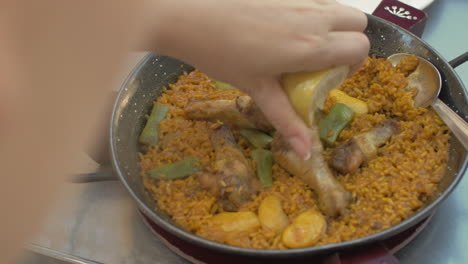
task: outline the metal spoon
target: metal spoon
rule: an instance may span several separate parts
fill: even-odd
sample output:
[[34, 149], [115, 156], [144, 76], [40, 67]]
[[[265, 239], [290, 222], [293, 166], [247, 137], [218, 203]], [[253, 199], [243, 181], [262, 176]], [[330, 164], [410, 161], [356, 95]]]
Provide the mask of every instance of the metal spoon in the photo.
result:
[[[468, 151], [468, 124], [457, 114], [449, 107], [438, 98], [442, 85], [442, 79], [439, 71], [434, 65], [425, 59], [418, 56], [419, 64], [415, 71], [408, 76], [409, 81], [408, 86], [409, 89], [417, 88], [418, 92], [414, 99], [415, 107], [426, 107], [431, 106], [445, 123], [462, 144]], [[414, 55], [413, 54], [401, 53], [390, 55], [388, 58], [395, 67], [402, 59], [404, 59]]]

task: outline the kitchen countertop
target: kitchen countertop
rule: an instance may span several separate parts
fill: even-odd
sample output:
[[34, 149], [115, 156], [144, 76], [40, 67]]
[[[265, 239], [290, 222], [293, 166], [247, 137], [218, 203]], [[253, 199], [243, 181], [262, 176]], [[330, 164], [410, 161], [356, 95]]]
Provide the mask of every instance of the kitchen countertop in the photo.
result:
[[[64, 196], [57, 202], [40, 232], [31, 242], [31, 249], [41, 254], [48, 254], [60, 259], [67, 259], [68, 262], [57, 261], [53, 263], [126, 263], [130, 264], [137, 263], [187, 263], [168, 249], [147, 230], [139, 217], [135, 206], [127, 192], [119, 182], [109, 181], [81, 184], [67, 183], [64, 187]], [[453, 193], [441, 206], [425, 230], [413, 242], [396, 254], [402, 263], [452, 264], [459, 263], [468, 263], [468, 209], [468, 179], [467, 174]], [[423, 38], [449, 60], [468, 50], [468, 37], [466, 33], [468, 0], [437, 0], [427, 10], [429, 17]], [[34, 264], [51, 263], [49, 259], [37, 255], [27, 257], [23, 264]], [[458, 73], [466, 85], [468, 85], [468, 62], [456, 69]], [[129, 67], [123, 71], [128, 72], [144, 54], [135, 54], [130, 58]], [[88, 160], [88, 169], [94, 169], [95, 165]]]

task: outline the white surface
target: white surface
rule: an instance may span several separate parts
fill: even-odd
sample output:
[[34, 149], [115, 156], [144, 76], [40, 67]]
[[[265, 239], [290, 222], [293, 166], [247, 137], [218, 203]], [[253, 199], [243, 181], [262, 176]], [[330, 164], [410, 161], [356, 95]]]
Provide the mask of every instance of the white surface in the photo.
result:
[[[380, 1], [376, 0], [337, 0], [337, 2], [357, 8], [367, 13], [372, 13], [377, 7], [380, 3]], [[400, 2], [402, 2], [418, 9], [424, 9], [430, 5], [434, 0], [400, 0]], [[445, 0], [448, 1], [450, 0]]]
[[79, 257], [106, 264], [184, 264], [188, 263], [173, 253], [157, 239], [151, 233], [143, 224], [132, 200], [120, 182], [113, 181], [109, 182], [99, 182], [83, 184], [64, 184], [63, 189], [63, 197], [53, 206], [40, 233], [31, 242], [36, 245], [55, 250], [70, 255]]

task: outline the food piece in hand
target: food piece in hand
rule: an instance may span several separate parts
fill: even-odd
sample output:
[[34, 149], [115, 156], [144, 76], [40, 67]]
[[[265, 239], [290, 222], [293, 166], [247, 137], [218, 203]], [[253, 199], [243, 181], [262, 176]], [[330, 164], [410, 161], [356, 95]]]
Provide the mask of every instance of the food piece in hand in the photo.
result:
[[342, 173], [353, 173], [360, 167], [363, 162], [368, 161], [376, 155], [378, 147], [386, 143], [391, 137], [393, 135], [400, 133], [400, 126], [397, 121], [389, 119], [378, 124], [370, 130], [357, 135], [348, 140], [334, 150], [330, 162], [330, 166]]
[[352, 109], [356, 114], [364, 114], [368, 113], [368, 107], [367, 103], [354, 97], [352, 97], [348, 95], [342, 91], [337, 89], [333, 89], [329, 94], [329, 97], [336, 103], [340, 103], [345, 105]]
[[290, 173], [303, 179], [317, 194], [321, 210], [328, 216], [336, 216], [343, 213], [351, 200], [351, 194], [343, 188], [343, 186], [335, 179], [322, 154], [323, 147], [319, 139], [317, 128], [314, 126], [310, 131], [313, 144], [311, 151], [311, 158], [307, 160], [301, 159], [286, 141], [279, 135], [275, 135], [272, 145], [273, 158], [276, 162]]
[[325, 218], [321, 213], [314, 210], [309, 210], [296, 217], [292, 223], [284, 231], [282, 235], [282, 240], [283, 244], [289, 248], [302, 248], [306, 247], [311, 246], [320, 239], [321, 236], [325, 234], [327, 228], [327, 224]]
[[193, 157], [189, 157], [177, 162], [154, 169], [147, 171], [148, 176], [155, 179], [162, 180], [173, 180], [182, 179], [189, 176], [194, 174], [202, 170], [202, 167], [197, 158]]
[[330, 110], [327, 116], [321, 120], [318, 125], [319, 132], [320, 136], [320, 139], [329, 145], [333, 145], [341, 132], [352, 120], [354, 116], [353, 110], [345, 105], [340, 103], [333, 106]]
[[272, 172], [273, 160], [271, 151], [262, 149], [256, 149], [251, 152], [251, 156], [254, 161], [255, 161], [257, 170], [257, 176], [260, 181], [261, 186], [264, 188], [269, 187], [272, 185], [273, 181], [272, 176]]
[[282, 75], [282, 85], [293, 107], [298, 114], [309, 127], [314, 123], [314, 114], [317, 109], [323, 109], [324, 103], [330, 91], [334, 89], [344, 82], [349, 72], [349, 66], [338, 66], [318, 72], [309, 73], [309, 72], [290, 73]]
[[284, 211], [281, 204], [281, 200], [275, 195], [270, 195], [263, 199], [259, 207], [258, 211], [258, 215], [260, 222], [262, 226], [271, 230], [278, 234], [282, 232], [288, 225], [289, 221], [288, 217]]
[[272, 146], [272, 150], [275, 161], [292, 174], [302, 178], [317, 193], [321, 209], [329, 216], [336, 216], [344, 212], [351, 199], [350, 193], [345, 190], [334, 177], [323, 157], [323, 146], [320, 140], [318, 129], [315, 119], [316, 111], [323, 108], [325, 100], [330, 91], [342, 84], [349, 72], [349, 66], [339, 66], [319, 72], [311, 73], [294, 73], [284, 74], [282, 78], [282, 85], [292, 105], [296, 111], [310, 128], [310, 135], [312, 146], [310, 153], [310, 158], [306, 160], [301, 159], [292, 149], [290, 145], [279, 135], [275, 136]]
[[222, 99], [196, 101], [189, 103], [184, 110], [188, 118], [196, 120], [221, 121], [226, 125], [233, 127], [244, 128], [257, 129], [265, 131], [273, 131], [273, 126], [268, 121], [256, 104], [254, 103], [253, 99], [248, 96], [239, 96], [235, 99], [231, 100], [220, 100]]
[[139, 138], [139, 142], [146, 145], [157, 145], [159, 138], [159, 123], [165, 118], [167, 113], [168, 113], [169, 109], [168, 107], [159, 103], [155, 103], [153, 107], [152, 111], [142, 132]]
[[251, 199], [258, 189], [258, 181], [253, 170], [236, 143], [235, 139], [230, 130], [227, 126], [222, 126], [217, 129], [210, 138], [211, 143], [215, 150], [215, 166], [216, 174], [211, 176], [216, 178], [216, 181], [211, 181], [218, 186], [210, 189], [218, 190], [217, 196], [218, 195], [220, 203], [224, 210], [229, 211], [236, 211], [243, 204]]

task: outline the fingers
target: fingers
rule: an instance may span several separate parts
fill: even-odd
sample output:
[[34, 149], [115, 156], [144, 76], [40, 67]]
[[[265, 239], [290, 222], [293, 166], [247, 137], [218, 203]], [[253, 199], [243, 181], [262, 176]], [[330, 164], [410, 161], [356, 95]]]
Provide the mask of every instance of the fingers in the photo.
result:
[[330, 10], [331, 14], [331, 26], [330, 31], [348, 31], [363, 32], [367, 26], [368, 21], [367, 19], [367, 15], [361, 11], [357, 9], [339, 4]]
[[[309, 26], [302, 34], [296, 34], [295, 37], [299, 40], [291, 52], [294, 58], [300, 58], [287, 65], [290, 72], [301, 71], [316, 71], [333, 66], [342, 65], [350, 65], [353, 71], [360, 67], [368, 54], [370, 47], [370, 43], [368, 37], [363, 33], [368, 23], [367, 15], [361, 11], [351, 7], [335, 3], [322, 11], [328, 13], [322, 17], [322, 21], [327, 21], [322, 25], [327, 32], [321, 31]], [[315, 18], [307, 18], [308, 21]], [[318, 27], [321, 25], [316, 23]]]
[[360, 32], [330, 32], [321, 42], [320, 44], [314, 43], [305, 43], [306, 47], [302, 47], [303, 51], [307, 51], [301, 58], [302, 61], [298, 62], [290, 68], [295, 71], [314, 71], [338, 65], [348, 65], [352, 66], [356, 65], [360, 65], [367, 56], [370, 48], [370, 44], [369, 40], [365, 34]]
[[348, 76], [349, 77], [350, 77], [362, 67], [365, 63], [367, 59], [367, 57], [364, 58], [359, 62], [350, 66], [350, 70]]
[[305, 124], [296, 113], [291, 105], [278, 80], [273, 79], [263, 81], [258, 89], [254, 90], [252, 96], [265, 115], [277, 130], [291, 145], [294, 150], [304, 159], [308, 159], [310, 155], [311, 143], [307, 126]]
[[327, 42], [328, 44], [323, 54], [324, 60], [329, 62], [331, 65], [342, 64], [353, 65], [361, 63], [367, 56], [369, 52], [370, 46], [370, 42], [368, 38], [364, 33], [358, 32], [332, 32], [328, 34]]

